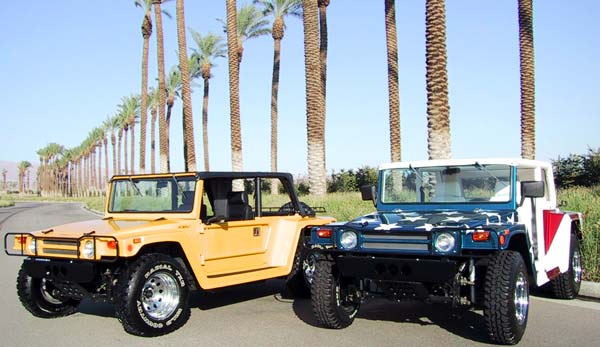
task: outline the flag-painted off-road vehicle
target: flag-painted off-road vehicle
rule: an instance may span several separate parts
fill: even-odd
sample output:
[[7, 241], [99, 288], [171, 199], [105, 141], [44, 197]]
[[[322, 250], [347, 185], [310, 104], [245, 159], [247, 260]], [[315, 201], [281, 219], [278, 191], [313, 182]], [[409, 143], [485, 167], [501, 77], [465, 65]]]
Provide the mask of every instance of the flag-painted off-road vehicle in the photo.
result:
[[[199, 172], [194, 173], [118, 176], [112, 177], [106, 202], [104, 219], [68, 224], [29, 233], [8, 233], [5, 237], [6, 254], [27, 256], [18, 274], [17, 285], [18, 296], [25, 308], [37, 317], [50, 318], [73, 314], [81, 300], [86, 298], [114, 304], [117, 316], [127, 332], [142, 336], [156, 336], [171, 332], [182, 326], [189, 318], [188, 294], [195, 289], [210, 289], [286, 276], [289, 290], [295, 295], [308, 294], [310, 289], [301, 267], [306, 253], [305, 242], [314, 226], [334, 222], [333, 218], [315, 216], [315, 211], [298, 200], [290, 174], [280, 173]], [[284, 193], [277, 195], [266, 194], [268, 183], [275, 181]]]
[[311, 234], [309, 263], [313, 264], [312, 301], [313, 310], [321, 325], [330, 328], [343, 328], [351, 324], [361, 305], [367, 298], [378, 295], [395, 300], [421, 300], [483, 309], [484, 320], [491, 340], [503, 344], [517, 344], [525, 331], [529, 310], [529, 289], [547, 284], [557, 298], [572, 299], [578, 294], [582, 273], [580, 246], [582, 219], [581, 213], [560, 211], [557, 206], [552, 166], [544, 162], [518, 159], [484, 159], [480, 160], [445, 160], [393, 163], [380, 166], [377, 186], [361, 187], [362, 199], [374, 201], [377, 211], [348, 222], [314, 227]]

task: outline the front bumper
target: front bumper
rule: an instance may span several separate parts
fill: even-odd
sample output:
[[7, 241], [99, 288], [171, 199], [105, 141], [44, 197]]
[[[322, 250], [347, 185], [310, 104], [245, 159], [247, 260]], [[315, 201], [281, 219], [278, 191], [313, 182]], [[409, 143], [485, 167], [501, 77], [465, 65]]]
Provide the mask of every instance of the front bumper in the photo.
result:
[[337, 266], [340, 271], [342, 276], [375, 280], [380, 281], [412, 282], [435, 283], [444, 283], [451, 282], [458, 270], [458, 265], [456, 261], [445, 258], [426, 259], [414, 258], [399, 258], [367, 256], [341, 255], [334, 257]]
[[60, 281], [65, 281], [79, 283], [88, 283], [93, 281], [96, 276], [97, 270], [97, 266], [94, 262], [86, 261], [67, 261], [59, 260], [37, 259], [28, 258], [24, 260], [23, 267], [24, 271], [30, 276], [34, 278], [45, 278]]

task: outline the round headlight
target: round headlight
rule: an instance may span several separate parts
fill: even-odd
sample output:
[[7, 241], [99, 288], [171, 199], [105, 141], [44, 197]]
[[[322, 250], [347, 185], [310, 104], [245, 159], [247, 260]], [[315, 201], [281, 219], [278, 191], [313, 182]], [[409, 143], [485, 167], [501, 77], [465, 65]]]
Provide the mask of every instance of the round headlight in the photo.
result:
[[88, 258], [92, 258], [94, 255], [94, 245], [93, 241], [86, 241], [84, 245], [83, 252], [84, 257]]
[[435, 240], [435, 248], [440, 252], [447, 252], [452, 251], [455, 245], [455, 239], [453, 235], [449, 233], [442, 233], [438, 235], [437, 236]]
[[352, 249], [356, 247], [358, 242], [358, 238], [356, 233], [352, 231], [346, 231], [341, 234], [340, 240], [340, 244], [342, 248], [347, 249]]
[[30, 252], [34, 254], [36, 253], [37, 243], [35, 238], [33, 238], [30, 242], [28, 248]]

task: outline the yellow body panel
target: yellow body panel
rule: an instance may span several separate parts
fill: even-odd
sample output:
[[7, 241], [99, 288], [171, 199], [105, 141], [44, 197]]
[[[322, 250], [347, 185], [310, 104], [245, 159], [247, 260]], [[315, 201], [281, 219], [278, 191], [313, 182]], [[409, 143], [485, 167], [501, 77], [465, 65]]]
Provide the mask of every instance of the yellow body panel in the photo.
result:
[[[144, 247], [164, 243], [176, 243], [181, 247], [194, 277], [202, 288], [209, 289], [279, 277], [288, 275], [291, 270], [300, 234], [305, 227], [330, 223], [336, 220], [330, 217], [303, 217], [298, 214], [290, 216], [267, 216], [241, 221], [232, 221], [207, 225], [199, 219], [203, 195], [202, 180], [197, 180], [193, 210], [188, 213], [109, 213], [110, 194], [106, 200], [104, 219], [67, 224], [29, 234], [15, 234], [12, 248], [17, 254], [20, 250], [23, 255], [64, 259], [100, 260], [135, 257]], [[87, 240], [92, 240], [95, 247], [94, 257], [90, 258], [84, 257], [82, 251]], [[35, 253], [28, 249], [34, 237], [36, 241]], [[169, 175], [146, 175], [143, 177], [172, 177]], [[52, 249], [46, 246], [53, 243]]]

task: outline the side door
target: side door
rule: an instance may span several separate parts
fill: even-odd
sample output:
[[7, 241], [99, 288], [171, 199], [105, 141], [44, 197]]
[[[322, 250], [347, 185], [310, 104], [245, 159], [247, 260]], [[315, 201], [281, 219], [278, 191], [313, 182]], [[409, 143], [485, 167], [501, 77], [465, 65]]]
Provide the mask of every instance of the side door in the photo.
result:
[[[252, 185], [245, 185], [245, 191], [237, 191], [231, 190], [225, 195], [221, 193], [216, 193], [206, 218], [201, 234], [203, 241], [204, 267], [207, 277], [216, 278], [237, 275], [265, 269], [269, 267], [267, 260], [267, 253], [271, 230], [268, 223], [256, 217], [255, 192]], [[222, 220], [218, 215], [224, 214]], [[205, 195], [205, 199], [209, 197]]]

